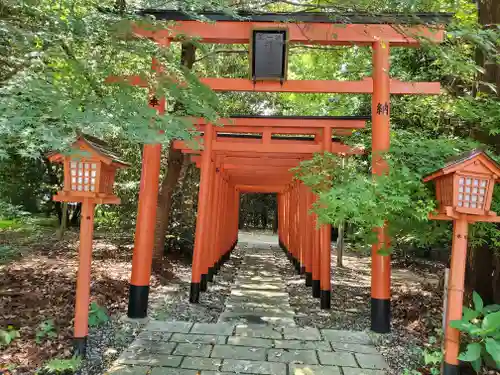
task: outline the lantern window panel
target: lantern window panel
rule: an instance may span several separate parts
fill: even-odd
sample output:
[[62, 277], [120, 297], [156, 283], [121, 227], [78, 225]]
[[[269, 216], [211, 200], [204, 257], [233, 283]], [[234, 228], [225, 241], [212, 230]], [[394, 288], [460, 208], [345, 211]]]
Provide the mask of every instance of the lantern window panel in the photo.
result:
[[457, 203], [458, 207], [463, 207], [477, 209], [484, 209], [485, 198], [487, 193], [488, 181], [487, 179], [478, 178], [474, 177], [460, 177], [458, 183], [459, 181], [458, 190], [458, 201]]
[[71, 191], [95, 191], [95, 178], [91, 178], [90, 175], [97, 176], [97, 163], [83, 162], [71, 161]]

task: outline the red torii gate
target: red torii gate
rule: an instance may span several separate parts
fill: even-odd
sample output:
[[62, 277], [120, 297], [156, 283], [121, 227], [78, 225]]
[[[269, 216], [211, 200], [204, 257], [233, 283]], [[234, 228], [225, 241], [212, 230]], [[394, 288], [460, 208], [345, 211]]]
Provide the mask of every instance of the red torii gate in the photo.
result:
[[[207, 281], [212, 281], [214, 274], [237, 242], [230, 242], [231, 247], [223, 247], [228, 244], [221, 242], [210, 233], [220, 234], [220, 219], [229, 219], [233, 222], [238, 222], [238, 217], [227, 216], [225, 210], [228, 205], [226, 191], [229, 190], [229, 199], [239, 201], [239, 192], [267, 192], [278, 193], [279, 210], [283, 217], [291, 217], [293, 222], [279, 221], [279, 231], [280, 245], [287, 250], [298, 271], [306, 276], [307, 286], [314, 286], [313, 295], [321, 298], [321, 308], [330, 308], [330, 228], [326, 224], [316, 231], [316, 224], [308, 214], [312, 202], [311, 191], [301, 183], [293, 179], [293, 173], [289, 171], [302, 161], [311, 157], [313, 153], [322, 151], [349, 154], [365, 152], [332, 140], [332, 129], [338, 130], [342, 133], [365, 127], [365, 119], [352, 117], [234, 117], [224, 120], [225, 127], [216, 127], [199, 119], [196, 125], [203, 133], [203, 151], [194, 150], [182, 141], [176, 141], [173, 146], [187, 153], [202, 155], [191, 157], [201, 169], [200, 190], [192, 274], [190, 301], [198, 304], [200, 291], [207, 291]], [[285, 212], [286, 205], [291, 208], [300, 206], [300, 210]], [[237, 224], [235, 233], [229, 233], [229, 238], [237, 240]], [[221, 188], [222, 199], [216, 192]], [[329, 266], [319, 270], [320, 264]], [[286, 203], [293, 199], [297, 204]], [[292, 138], [288, 136], [302, 134]], [[306, 136], [310, 131], [313, 136]], [[207, 258], [202, 254], [210, 254]]]
[[[448, 21], [449, 14], [417, 15], [423, 24], [415, 26], [415, 18], [396, 15], [385, 15], [377, 18], [366, 16], [347, 15], [339, 22], [331, 19], [329, 15], [312, 13], [296, 14], [272, 14], [248, 15], [243, 19], [235, 19], [220, 13], [206, 13], [204, 17], [217, 22], [207, 23], [196, 21], [177, 11], [145, 10], [141, 14], [153, 15], [157, 18], [176, 21], [172, 27], [159, 30], [137, 25], [133, 29], [137, 36], [150, 38], [166, 48], [174, 40], [185, 40], [185, 36], [192, 37], [203, 43], [248, 44], [253, 28], [282, 28], [288, 31], [288, 43], [331, 45], [371, 46], [373, 53], [373, 69], [371, 79], [343, 82], [323, 80], [272, 82], [225, 78], [201, 78], [202, 82], [215, 91], [316, 92], [327, 93], [372, 93], [372, 132], [373, 174], [386, 174], [388, 166], [380, 155], [388, 150], [390, 142], [390, 94], [439, 94], [439, 83], [405, 83], [389, 78], [390, 47], [419, 47], [421, 37], [433, 42], [442, 42], [444, 35], [443, 28], [434, 24]], [[211, 267], [218, 267], [217, 255], [227, 259], [228, 250], [235, 245], [237, 231], [238, 187], [247, 191], [267, 191], [276, 189], [279, 193], [280, 223], [280, 239], [296, 261], [313, 275], [320, 275], [320, 289], [329, 293], [330, 287], [325, 275], [329, 274], [330, 264], [325, 257], [319, 262], [317, 252], [306, 251], [309, 245], [314, 249], [325, 248], [329, 240], [330, 231], [327, 225], [323, 225], [318, 236], [304, 236], [308, 228], [313, 228], [313, 216], [307, 216], [307, 208], [314, 199], [300, 183], [287, 180], [284, 171], [271, 180], [273, 184], [259, 184], [255, 175], [244, 168], [237, 174], [234, 169], [220, 169], [212, 179], [214, 163], [209, 155], [229, 157], [257, 155], [268, 153], [297, 154], [306, 157], [315, 152], [334, 151], [338, 145], [330, 144], [331, 133], [335, 126], [321, 125], [312, 142], [293, 146], [275, 141], [269, 131], [262, 133], [262, 140], [222, 141], [223, 137], [215, 137], [214, 125], [198, 123], [204, 132], [204, 150], [200, 159], [201, 177], [195, 251], [193, 263], [193, 280], [191, 300], [197, 302], [198, 289], [203, 289], [202, 276]], [[134, 319], [147, 316], [147, 311], [158, 188], [161, 146], [150, 144], [144, 146], [141, 181], [128, 315]], [[381, 333], [390, 332], [390, 257], [379, 254], [379, 250], [389, 241], [383, 228], [377, 228], [378, 242], [372, 246], [372, 330]], [[215, 194], [226, 213], [217, 220], [215, 229], [203, 219], [210, 210], [211, 194]], [[122, 78], [133, 84], [145, 85], [138, 76]], [[213, 250], [199, 243], [202, 238], [218, 245]], [[310, 124], [290, 126], [294, 121], [287, 121], [287, 127], [312, 126], [318, 120], [310, 119]], [[261, 168], [259, 175], [271, 178], [271, 174]], [[160, 111], [164, 111], [164, 100], [160, 100]], [[207, 182], [214, 180], [216, 185], [212, 189]], [[184, 148], [186, 144], [178, 143], [178, 147]], [[238, 151], [232, 150], [237, 142]], [[242, 129], [250, 125], [241, 123]], [[319, 135], [323, 144], [317, 142]], [[346, 19], [353, 23], [346, 24]]]

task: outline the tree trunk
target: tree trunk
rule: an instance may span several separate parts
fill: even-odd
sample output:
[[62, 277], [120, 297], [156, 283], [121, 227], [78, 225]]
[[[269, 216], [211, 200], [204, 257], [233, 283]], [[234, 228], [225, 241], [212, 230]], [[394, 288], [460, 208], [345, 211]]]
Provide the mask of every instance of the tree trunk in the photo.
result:
[[[476, 53], [476, 62], [484, 68], [484, 72], [479, 74], [478, 81], [478, 91], [495, 94], [500, 97], [500, 65], [495, 62], [491, 57], [486, 56], [480, 48], [477, 48]], [[479, 22], [484, 29], [495, 28], [500, 24], [500, 0], [480, 0], [478, 3], [478, 12]], [[488, 85], [481, 83], [481, 81], [488, 83], [496, 87], [496, 92]]]
[[72, 213], [71, 218], [69, 222], [70, 226], [74, 227], [79, 226], [81, 213], [82, 203], [77, 203], [77, 204], [73, 212]]
[[276, 209], [274, 210], [273, 227], [273, 233], [277, 233], [278, 231], [278, 210]]
[[[469, 251], [470, 258], [467, 273], [466, 284], [470, 291], [475, 291], [480, 294], [486, 303], [491, 303], [494, 301], [496, 285], [496, 271], [493, 265], [494, 257], [494, 250], [490, 242]], [[476, 48], [476, 63], [484, 68], [484, 72], [478, 74], [477, 81], [477, 92], [500, 96], [500, 65], [496, 63], [491, 56], [486, 56], [480, 48]], [[500, 0], [480, 0], [478, 3], [478, 21], [484, 29], [495, 27], [500, 23]], [[495, 137], [485, 131], [479, 129], [471, 134], [475, 139], [495, 147], [497, 152], [500, 152], [500, 137]], [[490, 85], [496, 88], [496, 93], [495, 90]]]
[[68, 221], [68, 204], [69, 203], [65, 202], [62, 205], [62, 212], [60, 220], [60, 225], [59, 229], [57, 233], [57, 239], [61, 241], [63, 237], [67, 227]]
[[343, 263], [344, 245], [344, 230], [345, 224], [343, 223], [339, 225], [338, 229], [337, 250], [337, 266], [341, 268], [343, 267]]
[[494, 292], [493, 285], [493, 276], [494, 272], [493, 265], [494, 258], [492, 252], [487, 244], [468, 251], [469, 258], [466, 277], [467, 281], [466, 284], [469, 292], [476, 291], [484, 300], [485, 304], [489, 304], [493, 303]]
[[[155, 244], [153, 252], [153, 270], [161, 270], [165, 244], [165, 239], [169, 221], [170, 213], [172, 205], [172, 195], [178, 183], [184, 161], [184, 154], [179, 150], [173, 148], [173, 142], [170, 143], [168, 154], [167, 167], [167, 171], [162, 181], [158, 198], [157, 214], [155, 232]], [[193, 44], [187, 43], [182, 43], [181, 64], [191, 69], [194, 63], [196, 50]]]

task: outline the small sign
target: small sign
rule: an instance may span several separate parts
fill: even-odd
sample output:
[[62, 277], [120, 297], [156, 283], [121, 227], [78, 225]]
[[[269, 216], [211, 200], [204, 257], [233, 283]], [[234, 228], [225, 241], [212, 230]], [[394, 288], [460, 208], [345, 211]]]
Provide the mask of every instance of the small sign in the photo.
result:
[[251, 79], [256, 80], [278, 80], [283, 81], [286, 79], [287, 65], [287, 30], [283, 29], [254, 29], [252, 32], [250, 53], [251, 73]]

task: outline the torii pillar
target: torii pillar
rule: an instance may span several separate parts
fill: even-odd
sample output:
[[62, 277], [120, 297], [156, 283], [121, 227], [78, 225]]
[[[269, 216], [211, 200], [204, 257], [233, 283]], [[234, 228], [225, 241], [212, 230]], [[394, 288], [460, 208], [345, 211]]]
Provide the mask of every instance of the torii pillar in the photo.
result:
[[[390, 85], [389, 66], [390, 51], [389, 44], [383, 41], [373, 42], [373, 69], [372, 73], [373, 81], [372, 110], [372, 175], [382, 175], [388, 173], [388, 165], [381, 154], [388, 151], [390, 146]], [[389, 239], [386, 232], [386, 227], [374, 228], [377, 234], [377, 242], [372, 245], [371, 284], [371, 329], [378, 333], [390, 333], [390, 285], [391, 271], [390, 256], [378, 254], [380, 250], [389, 245]]]

